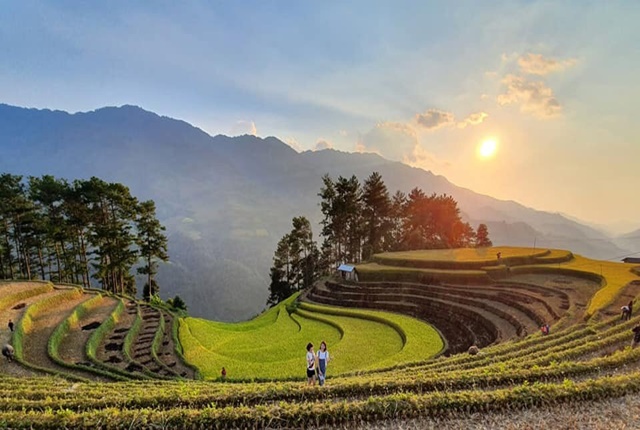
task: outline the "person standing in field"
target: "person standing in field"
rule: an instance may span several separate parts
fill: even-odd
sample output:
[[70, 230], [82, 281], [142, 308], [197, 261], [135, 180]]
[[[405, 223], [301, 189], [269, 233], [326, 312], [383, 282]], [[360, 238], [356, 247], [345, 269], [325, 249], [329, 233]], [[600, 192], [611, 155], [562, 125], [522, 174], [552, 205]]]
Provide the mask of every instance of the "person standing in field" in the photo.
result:
[[630, 300], [628, 305], [629, 312], [628, 310], [627, 320], [631, 319], [633, 310], [633, 300]]
[[621, 307], [621, 316], [620, 320], [622, 321], [630, 319], [628, 317], [630, 311], [628, 306], [626, 305]]
[[317, 353], [318, 363], [318, 373], [319, 385], [322, 386], [324, 385], [326, 377], [326, 371], [327, 365], [330, 360], [330, 356], [327, 347], [326, 342], [322, 341], [320, 344], [320, 348]]
[[316, 369], [316, 357], [313, 350], [313, 344], [308, 342], [307, 349], [306, 359], [307, 369], [307, 381], [308, 385], [315, 385]]
[[14, 324], [12, 320], [13, 319], [9, 319], [8, 326], [11, 332], [15, 331], [14, 330]]
[[640, 325], [638, 325], [632, 329], [632, 331], [634, 334], [633, 341], [632, 339], [631, 347], [634, 348], [640, 343]]

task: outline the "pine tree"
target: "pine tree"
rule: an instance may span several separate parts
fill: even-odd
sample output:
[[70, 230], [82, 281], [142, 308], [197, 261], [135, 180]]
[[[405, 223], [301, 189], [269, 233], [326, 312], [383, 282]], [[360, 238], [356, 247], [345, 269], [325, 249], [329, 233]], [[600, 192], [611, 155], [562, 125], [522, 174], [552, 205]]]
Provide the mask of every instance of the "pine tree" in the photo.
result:
[[157, 272], [158, 261], [162, 261], [166, 262], [169, 258], [167, 252], [167, 239], [164, 233], [165, 229], [156, 218], [156, 211], [154, 202], [150, 200], [142, 202], [138, 205], [137, 210], [136, 224], [137, 230], [137, 236], [136, 240], [140, 254], [144, 261], [144, 265], [136, 270], [140, 274], [147, 275], [147, 281], [145, 287], [147, 294], [145, 296], [147, 300], [151, 295], [158, 294], [159, 289], [154, 277]]
[[363, 208], [362, 208], [364, 235], [363, 253], [362, 258], [367, 261], [373, 254], [382, 252], [385, 248], [385, 240], [388, 239], [389, 233], [392, 227], [392, 223], [390, 218], [392, 206], [387, 188], [381, 176], [378, 172], [373, 172], [364, 183], [362, 195]]
[[476, 248], [485, 247], [489, 247], [493, 246], [493, 244], [489, 237], [488, 226], [483, 223], [478, 226], [476, 234], [475, 245]]

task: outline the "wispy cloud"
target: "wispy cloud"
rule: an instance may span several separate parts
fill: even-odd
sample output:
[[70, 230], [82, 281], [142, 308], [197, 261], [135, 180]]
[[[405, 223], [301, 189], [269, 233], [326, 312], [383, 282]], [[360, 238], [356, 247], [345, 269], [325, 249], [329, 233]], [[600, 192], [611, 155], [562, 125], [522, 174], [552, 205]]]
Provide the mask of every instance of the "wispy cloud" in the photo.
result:
[[467, 118], [457, 124], [457, 128], [464, 128], [470, 125], [472, 126], [481, 124], [489, 115], [488, 113], [484, 112], [471, 113]]
[[547, 86], [543, 81], [529, 81], [525, 77], [509, 74], [502, 80], [502, 84], [506, 87], [504, 93], [497, 96], [497, 101], [499, 105], [503, 106], [511, 104], [519, 104], [522, 112], [530, 113], [540, 118], [550, 118], [558, 116], [561, 112], [562, 108], [555, 96], [552, 89]]
[[522, 72], [526, 74], [539, 75], [546, 75], [555, 72], [560, 72], [576, 64], [577, 60], [573, 58], [563, 60], [559, 60], [548, 58], [546, 58], [541, 54], [528, 53], [518, 58], [518, 64]]
[[422, 128], [430, 131], [435, 130], [439, 128], [449, 126], [455, 123], [454, 115], [452, 113], [436, 109], [429, 109], [424, 113], [415, 115], [415, 122], [418, 126]]

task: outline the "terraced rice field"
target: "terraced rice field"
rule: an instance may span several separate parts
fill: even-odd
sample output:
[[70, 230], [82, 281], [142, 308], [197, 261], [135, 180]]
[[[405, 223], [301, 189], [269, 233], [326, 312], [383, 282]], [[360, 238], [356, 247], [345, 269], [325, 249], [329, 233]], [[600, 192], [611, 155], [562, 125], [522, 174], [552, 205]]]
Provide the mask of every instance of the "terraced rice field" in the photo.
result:
[[[436, 257], [430, 251], [419, 264], [406, 256], [392, 269], [406, 275], [367, 278], [366, 265], [358, 267], [362, 282], [354, 283], [331, 278], [246, 323], [228, 324], [175, 316], [130, 299], [60, 288], [44, 283], [0, 284], [0, 311], [18, 323], [19, 331], [11, 336], [0, 330], [3, 340], [10, 340], [21, 354], [21, 361], [0, 365], [0, 428], [436, 428], [440, 429], [481, 428], [527, 429], [532, 428], [637, 428], [640, 400], [640, 348], [631, 348], [632, 328], [640, 324], [639, 311], [628, 321], [620, 319], [619, 308], [640, 294], [640, 271], [633, 266], [588, 260], [565, 251], [502, 250], [502, 260], [478, 259], [476, 251], [455, 251], [452, 257]], [[304, 346], [309, 339], [316, 344], [324, 337], [334, 358], [325, 387], [307, 386], [302, 375]], [[485, 282], [449, 282], [444, 278], [416, 278], [414, 271], [482, 271]], [[228, 364], [229, 378], [243, 383], [215, 381], [224, 362]], [[551, 324], [551, 333], [543, 336], [537, 328], [542, 324]], [[480, 347], [477, 356], [465, 353], [471, 343]], [[40, 344], [44, 332], [50, 332], [47, 348]], [[429, 265], [449, 264], [448, 269]], [[433, 356], [444, 345], [444, 353]], [[495, 256], [496, 248], [485, 251]], [[438, 332], [447, 340], [442, 345]], [[197, 380], [201, 375], [213, 381]]]
[[330, 370], [333, 375], [422, 360], [432, 357], [443, 349], [443, 343], [437, 331], [428, 325], [410, 317], [379, 312], [372, 312], [340, 309], [303, 303], [292, 311], [288, 308], [298, 297], [293, 296], [254, 320], [245, 323], [228, 324], [187, 317], [180, 328], [180, 340], [185, 350], [185, 357], [198, 368], [206, 379], [216, 379], [224, 366], [227, 371], [227, 378], [231, 380], [274, 379], [303, 379], [305, 372], [305, 350], [307, 343], [312, 342], [317, 348], [322, 340], [328, 344], [332, 360]]

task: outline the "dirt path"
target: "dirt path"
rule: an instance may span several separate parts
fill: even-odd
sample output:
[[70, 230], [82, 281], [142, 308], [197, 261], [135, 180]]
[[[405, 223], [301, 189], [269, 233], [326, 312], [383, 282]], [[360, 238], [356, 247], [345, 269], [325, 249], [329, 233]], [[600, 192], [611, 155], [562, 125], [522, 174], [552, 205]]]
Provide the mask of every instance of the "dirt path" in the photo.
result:
[[[118, 303], [118, 300], [110, 297], [103, 297], [100, 303], [97, 307], [90, 310], [84, 317], [79, 320], [77, 328], [73, 328], [64, 338], [61, 342], [59, 348], [59, 354], [61, 359], [70, 364], [87, 364], [88, 360], [85, 350], [86, 343], [97, 327], [108, 318]], [[91, 324], [94, 327], [89, 329], [83, 327]]]

